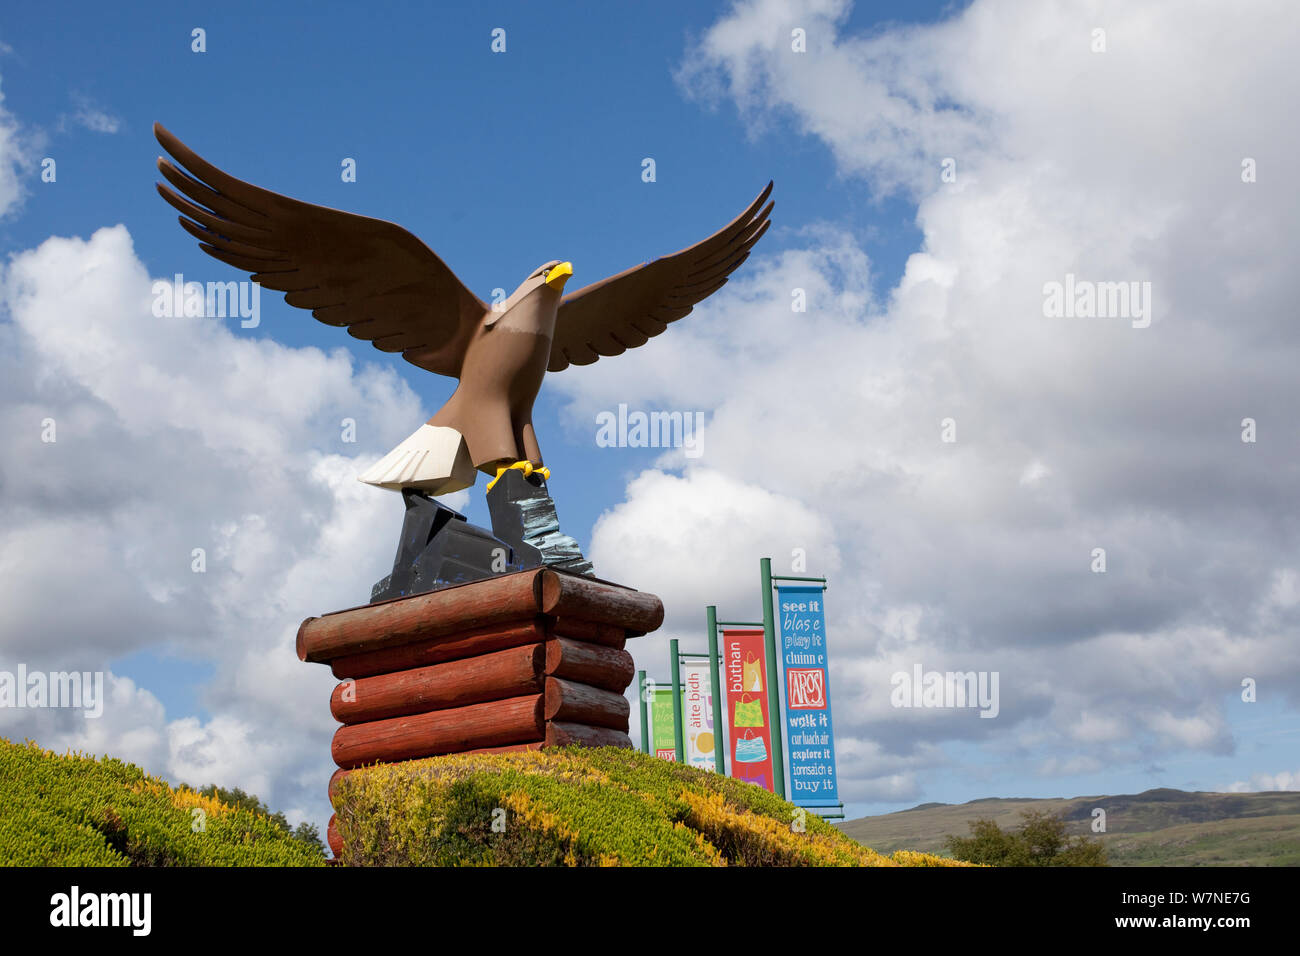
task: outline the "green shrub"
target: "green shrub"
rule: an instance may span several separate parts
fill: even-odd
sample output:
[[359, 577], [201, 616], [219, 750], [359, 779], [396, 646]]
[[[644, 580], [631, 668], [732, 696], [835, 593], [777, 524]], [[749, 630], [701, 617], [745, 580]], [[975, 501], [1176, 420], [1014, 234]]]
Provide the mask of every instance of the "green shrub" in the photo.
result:
[[802, 812], [760, 787], [624, 749], [567, 748], [523, 753], [448, 756], [394, 765], [379, 765], [355, 771], [340, 781], [335, 798], [338, 827], [345, 844], [340, 861], [350, 865], [498, 865], [521, 866], [649, 865], [680, 866], [764, 865], [828, 866], [965, 865], [938, 857], [904, 851], [887, 858], [847, 838], [814, 814]]
[[320, 846], [296, 837], [284, 824], [257, 810], [229, 804], [185, 787], [175, 788], [131, 765], [110, 757], [99, 761], [81, 754], [57, 755], [29, 743], [20, 746], [0, 737], [0, 866], [213, 866], [228, 865], [307, 866], [324, 864]]
[[1108, 865], [1105, 847], [1101, 842], [1084, 836], [1068, 837], [1066, 833], [1067, 824], [1063, 816], [1031, 809], [1021, 811], [1021, 827], [1014, 831], [1003, 831], [993, 819], [980, 819], [969, 822], [971, 837], [947, 836], [944, 847], [957, 859], [993, 866], [1038, 866], [1083, 867]]

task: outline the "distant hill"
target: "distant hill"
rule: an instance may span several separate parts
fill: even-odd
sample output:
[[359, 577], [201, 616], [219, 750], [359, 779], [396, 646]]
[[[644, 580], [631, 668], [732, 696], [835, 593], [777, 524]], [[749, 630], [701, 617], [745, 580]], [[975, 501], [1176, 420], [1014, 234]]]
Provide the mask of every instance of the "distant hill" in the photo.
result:
[[[1068, 833], [1094, 835], [1104, 840], [1112, 866], [1180, 865], [1185, 866], [1300, 866], [1300, 791], [1241, 793], [1192, 792], [1163, 788], [1132, 795], [1111, 795], [1043, 799], [1021, 798], [985, 798], [958, 805], [927, 803], [908, 810], [839, 823], [842, 832], [884, 854], [903, 847], [921, 852], [944, 853], [943, 840], [948, 835], [969, 836], [969, 821], [989, 817], [1005, 830], [1020, 824], [1020, 811], [1028, 809], [1064, 813]], [[1106, 811], [1106, 833], [1092, 834], [1092, 810], [1099, 807]]]

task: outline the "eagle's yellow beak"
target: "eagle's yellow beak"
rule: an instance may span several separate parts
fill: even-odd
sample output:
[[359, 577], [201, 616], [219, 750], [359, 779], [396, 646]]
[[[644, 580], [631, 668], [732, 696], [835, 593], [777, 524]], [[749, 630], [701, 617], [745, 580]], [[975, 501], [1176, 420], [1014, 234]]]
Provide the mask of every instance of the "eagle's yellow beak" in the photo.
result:
[[566, 281], [573, 273], [572, 263], [567, 261], [559, 264], [550, 269], [546, 274], [545, 283], [558, 291], [562, 291]]

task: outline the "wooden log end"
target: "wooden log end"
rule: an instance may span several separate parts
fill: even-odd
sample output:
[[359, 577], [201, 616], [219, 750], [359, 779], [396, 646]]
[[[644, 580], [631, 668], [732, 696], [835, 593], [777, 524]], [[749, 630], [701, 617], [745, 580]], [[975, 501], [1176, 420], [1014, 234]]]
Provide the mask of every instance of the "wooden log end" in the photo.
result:
[[297, 655], [301, 661], [307, 661], [307, 651], [305, 639], [305, 632], [309, 624], [317, 618], [313, 616], [303, 620], [297, 632], [295, 642]]
[[647, 632], [657, 629], [662, 623], [664, 612], [662, 601], [655, 595], [580, 575], [558, 572], [548, 567], [540, 577], [540, 609], [543, 614], [559, 617], [570, 616], [605, 624], [615, 625], [625, 630], [637, 630]]

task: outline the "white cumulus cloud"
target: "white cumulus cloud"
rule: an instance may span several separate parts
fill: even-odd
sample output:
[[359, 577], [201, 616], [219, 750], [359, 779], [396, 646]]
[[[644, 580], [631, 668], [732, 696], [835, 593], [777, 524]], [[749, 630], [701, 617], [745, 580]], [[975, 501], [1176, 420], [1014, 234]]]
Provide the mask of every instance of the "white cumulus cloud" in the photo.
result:
[[[1293, 707], [1300, 703], [1300, 651], [1293, 568], [1300, 535], [1291, 522], [1300, 343], [1292, 292], [1300, 199], [1285, 173], [1300, 136], [1289, 116], [1300, 14], [1292, 4], [1260, 2], [1238, 17], [1209, 2], [1031, 4], [979, 1], [935, 24], [853, 31], [843, 0], [742, 0], [690, 45], [677, 76], [685, 91], [713, 108], [741, 113], [762, 146], [802, 134], [826, 146], [845, 185], [914, 199], [922, 238], [895, 287], [875, 296], [863, 240], [839, 223], [809, 223], [778, 191], [774, 231], [789, 248], [759, 248], [726, 288], [649, 346], [557, 382], [576, 421], [623, 401], [637, 408], [699, 408], [709, 421], [703, 457], [639, 476], [594, 530], [596, 563], [690, 611], [723, 598], [755, 607], [755, 557], [783, 558], [807, 540], [809, 571], [831, 573], [832, 680], [841, 753], [861, 755], [867, 767], [840, 760], [849, 800], [899, 792], [899, 769], [872, 760], [869, 742], [906, 755], [940, 741], [979, 739], [1010, 773], [1143, 770], [1156, 753], [1229, 754], [1237, 747], [1223, 708], [1246, 676], [1267, 673]], [[927, 669], [1001, 673], [999, 718], [889, 707], [889, 675], [919, 663]], [[1044, 314], [1045, 286], [1065, 279], [1150, 284], [1150, 325], [1132, 317], [1054, 318]], [[689, 616], [668, 623], [673, 636], [694, 637], [700, 628]], [[794, 289], [807, 289], [808, 312], [791, 312]], [[807, 52], [791, 50], [792, 29], [806, 31]], [[1258, 441], [1241, 441], [1246, 417], [1258, 423]], [[941, 771], [909, 767], [919, 787]], [[1095, 27], [1105, 28], [1106, 52], [1093, 52]]]

